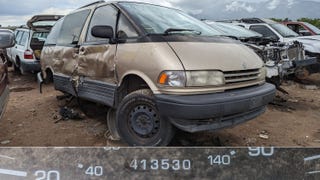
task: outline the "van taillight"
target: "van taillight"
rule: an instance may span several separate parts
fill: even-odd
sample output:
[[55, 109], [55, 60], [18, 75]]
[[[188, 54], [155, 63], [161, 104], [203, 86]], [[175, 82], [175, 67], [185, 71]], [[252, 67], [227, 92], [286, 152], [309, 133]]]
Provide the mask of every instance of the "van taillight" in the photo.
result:
[[34, 59], [33, 52], [29, 50], [26, 50], [24, 53], [24, 59]]

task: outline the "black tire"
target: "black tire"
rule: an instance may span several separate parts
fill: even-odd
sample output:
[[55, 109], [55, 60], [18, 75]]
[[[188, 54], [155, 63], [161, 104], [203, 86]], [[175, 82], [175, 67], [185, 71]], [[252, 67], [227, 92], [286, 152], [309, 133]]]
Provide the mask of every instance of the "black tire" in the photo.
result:
[[119, 135], [116, 121], [116, 110], [115, 110], [111, 108], [108, 110], [107, 117], [107, 123], [108, 129], [110, 133], [110, 137], [109, 135], [110, 140], [117, 141], [119, 141], [121, 139]]
[[131, 146], [165, 146], [169, 144], [174, 134], [174, 129], [170, 122], [166, 118], [160, 117], [152, 91], [148, 89], [141, 89], [143, 90], [138, 90], [131, 93], [124, 98], [120, 104], [117, 111], [117, 119], [118, 131], [121, 138], [123, 140]]

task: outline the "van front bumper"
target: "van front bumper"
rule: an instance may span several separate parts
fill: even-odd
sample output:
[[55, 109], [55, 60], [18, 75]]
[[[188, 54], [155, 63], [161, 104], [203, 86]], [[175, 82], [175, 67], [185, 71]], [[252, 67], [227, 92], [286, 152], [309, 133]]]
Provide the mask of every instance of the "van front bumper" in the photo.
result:
[[184, 96], [180, 95], [155, 95], [157, 103], [161, 116], [168, 118], [174, 126], [182, 130], [189, 132], [193, 132], [215, 130], [235, 125], [252, 119], [265, 112], [266, 105], [273, 100], [276, 90], [274, 85], [267, 83], [263, 85], [228, 91], [227, 92], [198, 95], [188, 95]]

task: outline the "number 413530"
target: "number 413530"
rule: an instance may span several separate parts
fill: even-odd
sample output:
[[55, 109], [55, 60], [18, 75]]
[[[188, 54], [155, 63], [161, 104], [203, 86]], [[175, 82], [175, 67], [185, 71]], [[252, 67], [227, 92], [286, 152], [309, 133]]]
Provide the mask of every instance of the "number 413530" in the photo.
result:
[[130, 167], [135, 170], [170, 170], [179, 171], [181, 170], [186, 171], [191, 170], [191, 165], [192, 167], [191, 160], [186, 159], [184, 160], [179, 160], [161, 159], [154, 159], [148, 160], [144, 159], [140, 160], [135, 159], [130, 162]]

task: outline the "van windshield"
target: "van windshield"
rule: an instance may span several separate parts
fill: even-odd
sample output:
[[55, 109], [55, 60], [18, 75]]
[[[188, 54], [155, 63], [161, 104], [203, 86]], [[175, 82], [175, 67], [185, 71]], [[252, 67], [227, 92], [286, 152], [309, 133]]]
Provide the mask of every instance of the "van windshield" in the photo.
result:
[[217, 36], [222, 35], [222, 33], [212, 28], [208, 25], [194, 18], [179, 10], [164, 7], [160, 6], [142, 3], [119, 2], [119, 4], [124, 8], [137, 23], [149, 34], [167, 34], [165, 35], [174, 34], [189, 34], [201, 36]]

